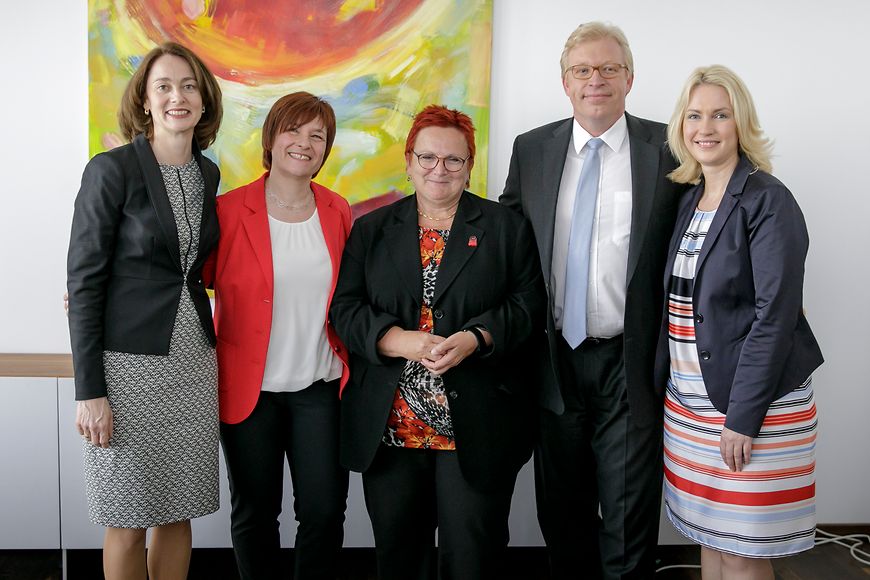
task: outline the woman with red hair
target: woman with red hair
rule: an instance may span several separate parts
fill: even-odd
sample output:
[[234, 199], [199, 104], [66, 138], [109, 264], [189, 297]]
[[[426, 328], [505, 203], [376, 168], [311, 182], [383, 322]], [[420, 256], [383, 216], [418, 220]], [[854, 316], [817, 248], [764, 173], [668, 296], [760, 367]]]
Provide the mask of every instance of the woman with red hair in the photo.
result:
[[[508, 517], [516, 474], [532, 453], [531, 381], [523, 376], [521, 356], [543, 314], [543, 291], [537, 253], [530, 228], [520, 215], [466, 191], [475, 153], [473, 124], [466, 114], [432, 104], [416, 116], [405, 146], [405, 168], [416, 194], [360, 218], [353, 227], [345, 249], [330, 315], [350, 354], [351, 378], [342, 399], [341, 461], [347, 467], [362, 474], [366, 503], [374, 530], [379, 579], [497, 578], [500, 558], [508, 542]], [[432, 557], [437, 527], [440, 549], [437, 561]]]

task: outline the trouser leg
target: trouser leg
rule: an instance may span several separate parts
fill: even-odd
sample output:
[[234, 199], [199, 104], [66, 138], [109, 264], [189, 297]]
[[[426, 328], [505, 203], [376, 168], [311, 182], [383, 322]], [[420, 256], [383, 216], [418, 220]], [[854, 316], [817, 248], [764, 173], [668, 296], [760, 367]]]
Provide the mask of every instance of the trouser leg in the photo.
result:
[[439, 580], [463, 580], [473, 578], [479, 580], [496, 580], [506, 577], [502, 567], [509, 538], [508, 518], [516, 476], [503, 482], [499, 490], [481, 491], [471, 486], [465, 479], [460, 470], [457, 454], [453, 452], [439, 452], [436, 457], [436, 470], [435, 479], [438, 520], [438, 542]]
[[434, 552], [436, 520], [434, 460], [433, 454], [441, 452], [381, 446], [371, 466], [362, 476], [365, 499], [374, 534], [378, 574], [379, 580], [433, 580], [435, 576]]
[[221, 436], [227, 467], [231, 496], [231, 530], [233, 545], [240, 576], [244, 580], [258, 580], [278, 577], [280, 573], [280, 540], [278, 518], [281, 511], [285, 451], [283, 445], [281, 411], [273, 393], [263, 392], [252, 414], [239, 424], [221, 424]]
[[331, 580], [336, 577], [343, 538], [343, 529], [348, 488], [348, 472], [339, 465], [339, 414], [338, 381], [324, 382], [320, 381], [305, 390], [287, 394], [287, 407], [289, 418], [287, 447], [289, 451], [287, 455], [293, 484], [295, 518], [298, 524], [295, 542], [295, 580]]

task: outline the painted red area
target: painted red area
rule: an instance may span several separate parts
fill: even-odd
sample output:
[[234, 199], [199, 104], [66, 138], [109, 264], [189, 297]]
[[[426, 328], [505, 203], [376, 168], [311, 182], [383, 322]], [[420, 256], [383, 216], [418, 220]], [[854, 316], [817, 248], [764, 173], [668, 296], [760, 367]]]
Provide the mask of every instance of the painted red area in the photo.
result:
[[354, 220], [374, 210], [392, 203], [404, 197], [403, 193], [394, 190], [356, 203], [351, 205], [352, 216]]
[[217, 76], [255, 85], [261, 82], [285, 80], [289, 77], [313, 75], [333, 68], [357, 54], [359, 50], [401, 23], [416, 10], [423, 0], [374, 0], [374, 9], [361, 11], [344, 20], [339, 12], [345, 0], [217, 0], [209, 1], [173, 0], [127, 0], [127, 10], [155, 43], [171, 40], [181, 43], [195, 51]]

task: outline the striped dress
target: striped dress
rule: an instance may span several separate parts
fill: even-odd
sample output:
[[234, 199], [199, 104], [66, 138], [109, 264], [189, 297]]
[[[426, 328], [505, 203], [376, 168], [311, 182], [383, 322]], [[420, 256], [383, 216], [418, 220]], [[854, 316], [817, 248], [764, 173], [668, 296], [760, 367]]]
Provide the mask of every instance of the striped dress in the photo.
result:
[[671, 279], [669, 298], [669, 346], [671, 362], [665, 402], [664, 444], [665, 504], [667, 516], [678, 531], [701, 545], [720, 551], [747, 557], [765, 558], [789, 555], [812, 548], [815, 534], [815, 466], [816, 416], [811, 379], [771, 404], [759, 434], [753, 441], [750, 462], [741, 472], [730, 472], [721, 458], [719, 444], [725, 417], [714, 408], [706, 392], [696, 349], [692, 300], [696, 261], [715, 212], [696, 211], [677, 252]]

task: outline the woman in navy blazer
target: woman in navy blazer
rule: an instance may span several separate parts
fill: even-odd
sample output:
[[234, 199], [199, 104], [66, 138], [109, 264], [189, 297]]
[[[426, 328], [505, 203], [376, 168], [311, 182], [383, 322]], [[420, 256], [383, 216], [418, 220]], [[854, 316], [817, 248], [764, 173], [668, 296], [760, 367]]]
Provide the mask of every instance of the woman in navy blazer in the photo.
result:
[[533, 384], [525, 375], [528, 338], [543, 321], [544, 294], [532, 229], [518, 213], [465, 191], [474, 159], [474, 128], [467, 114], [431, 105], [417, 115], [406, 142], [405, 167], [416, 193], [360, 218], [354, 225], [344, 254], [331, 316], [351, 355], [351, 382], [343, 394], [341, 452], [343, 465], [362, 473], [365, 496], [374, 531], [379, 579], [434, 579], [433, 541], [438, 528], [440, 578], [499, 578], [496, 571], [508, 539], [508, 513], [517, 472], [530, 456], [533, 442]]
[[681, 164], [670, 176], [675, 182], [696, 184], [681, 201], [664, 281], [669, 298], [662, 328], [657, 365], [657, 380], [667, 381], [665, 412], [665, 500], [667, 513], [677, 529], [703, 546], [702, 568], [713, 577], [773, 578], [769, 558], [811, 548], [814, 525], [814, 448], [816, 423], [810, 375], [822, 362], [822, 355], [803, 313], [802, 292], [808, 237], [803, 215], [790, 191], [771, 174], [769, 144], [759, 127], [752, 100], [741, 80], [729, 69], [716, 65], [695, 70], [687, 83], [668, 129], [669, 145]]
[[216, 204], [222, 239], [203, 276], [215, 289], [215, 322], [219, 376], [221, 435], [230, 482], [232, 539], [241, 579], [280, 577], [280, 542], [278, 518], [282, 505], [285, 457], [290, 466], [297, 528], [293, 577], [303, 580], [336, 578], [349, 478], [338, 459], [339, 395], [349, 376], [345, 349], [326, 318], [351, 220], [350, 205], [340, 195], [312, 181], [328, 157], [337, 131], [334, 111], [328, 103], [308, 92], [296, 92], [279, 98], [266, 116], [262, 132], [263, 164], [267, 171], [259, 179], [219, 197]]

